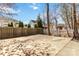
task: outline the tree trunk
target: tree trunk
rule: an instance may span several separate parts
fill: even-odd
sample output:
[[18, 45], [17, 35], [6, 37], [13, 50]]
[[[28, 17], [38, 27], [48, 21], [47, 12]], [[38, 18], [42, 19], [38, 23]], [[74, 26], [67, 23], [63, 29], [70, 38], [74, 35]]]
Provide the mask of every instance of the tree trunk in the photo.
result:
[[55, 19], [55, 23], [57, 24], [55, 24], [57, 36], [58, 36], [58, 30], [57, 26], [58, 22], [56, 18], [53, 19]]
[[51, 35], [50, 30], [50, 25], [49, 21], [50, 23], [49, 18], [49, 4], [48, 3], [46, 4], [47, 8], [47, 19], [48, 31], [48, 35]]
[[78, 40], [79, 39], [78, 32], [77, 24], [76, 13], [76, 7], [74, 2], [73, 4], [73, 12], [74, 24], [74, 28], [73, 35], [73, 39], [77, 39]]
[[73, 12], [72, 6], [71, 9], [71, 27], [73, 30], [73, 15], [72, 10]]

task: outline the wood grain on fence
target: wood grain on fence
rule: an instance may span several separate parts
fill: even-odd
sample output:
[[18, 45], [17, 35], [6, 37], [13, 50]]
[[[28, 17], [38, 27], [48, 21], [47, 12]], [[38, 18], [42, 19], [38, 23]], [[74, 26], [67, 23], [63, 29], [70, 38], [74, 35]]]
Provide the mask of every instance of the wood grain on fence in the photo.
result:
[[33, 29], [31, 28], [0, 28], [0, 39], [10, 38], [22, 36], [32, 35], [37, 34], [42, 34], [43, 32], [44, 31], [40, 28]]

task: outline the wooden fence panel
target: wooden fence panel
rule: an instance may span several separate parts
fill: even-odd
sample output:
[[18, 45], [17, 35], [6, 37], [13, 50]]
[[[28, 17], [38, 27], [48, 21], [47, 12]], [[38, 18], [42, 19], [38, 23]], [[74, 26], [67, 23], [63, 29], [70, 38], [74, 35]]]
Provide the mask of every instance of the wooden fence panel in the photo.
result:
[[0, 29], [0, 40], [1, 38], [1, 30], [3, 29]]
[[24, 28], [0, 28], [0, 39], [10, 38], [15, 37], [24, 36], [37, 34], [41, 34], [41, 29], [36, 29], [28, 28], [30, 29]]

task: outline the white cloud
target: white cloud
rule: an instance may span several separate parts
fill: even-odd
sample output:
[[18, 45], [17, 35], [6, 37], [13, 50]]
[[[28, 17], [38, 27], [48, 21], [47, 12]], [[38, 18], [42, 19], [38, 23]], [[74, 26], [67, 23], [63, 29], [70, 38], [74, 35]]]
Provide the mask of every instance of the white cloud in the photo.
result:
[[12, 8], [4, 6], [5, 7], [1, 6], [0, 7], [0, 13], [3, 13], [9, 15], [10, 14], [14, 14], [12, 15], [17, 14], [22, 11], [18, 10], [15, 10]]
[[36, 3], [34, 3], [30, 6], [33, 10], [37, 10], [38, 8], [38, 6], [36, 6]]
[[39, 8], [36, 6], [31, 7], [34, 9], [32, 10], [37, 10]]

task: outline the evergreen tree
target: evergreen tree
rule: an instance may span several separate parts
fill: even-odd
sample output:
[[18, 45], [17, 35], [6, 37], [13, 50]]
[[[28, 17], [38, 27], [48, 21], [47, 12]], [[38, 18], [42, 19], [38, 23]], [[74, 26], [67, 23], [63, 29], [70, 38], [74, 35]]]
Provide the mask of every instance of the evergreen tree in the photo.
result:
[[22, 27], [23, 29], [24, 25], [23, 22], [19, 21], [19, 27]]
[[42, 22], [42, 18], [41, 20], [40, 15], [38, 15], [37, 20], [37, 24], [38, 28], [43, 28]]

